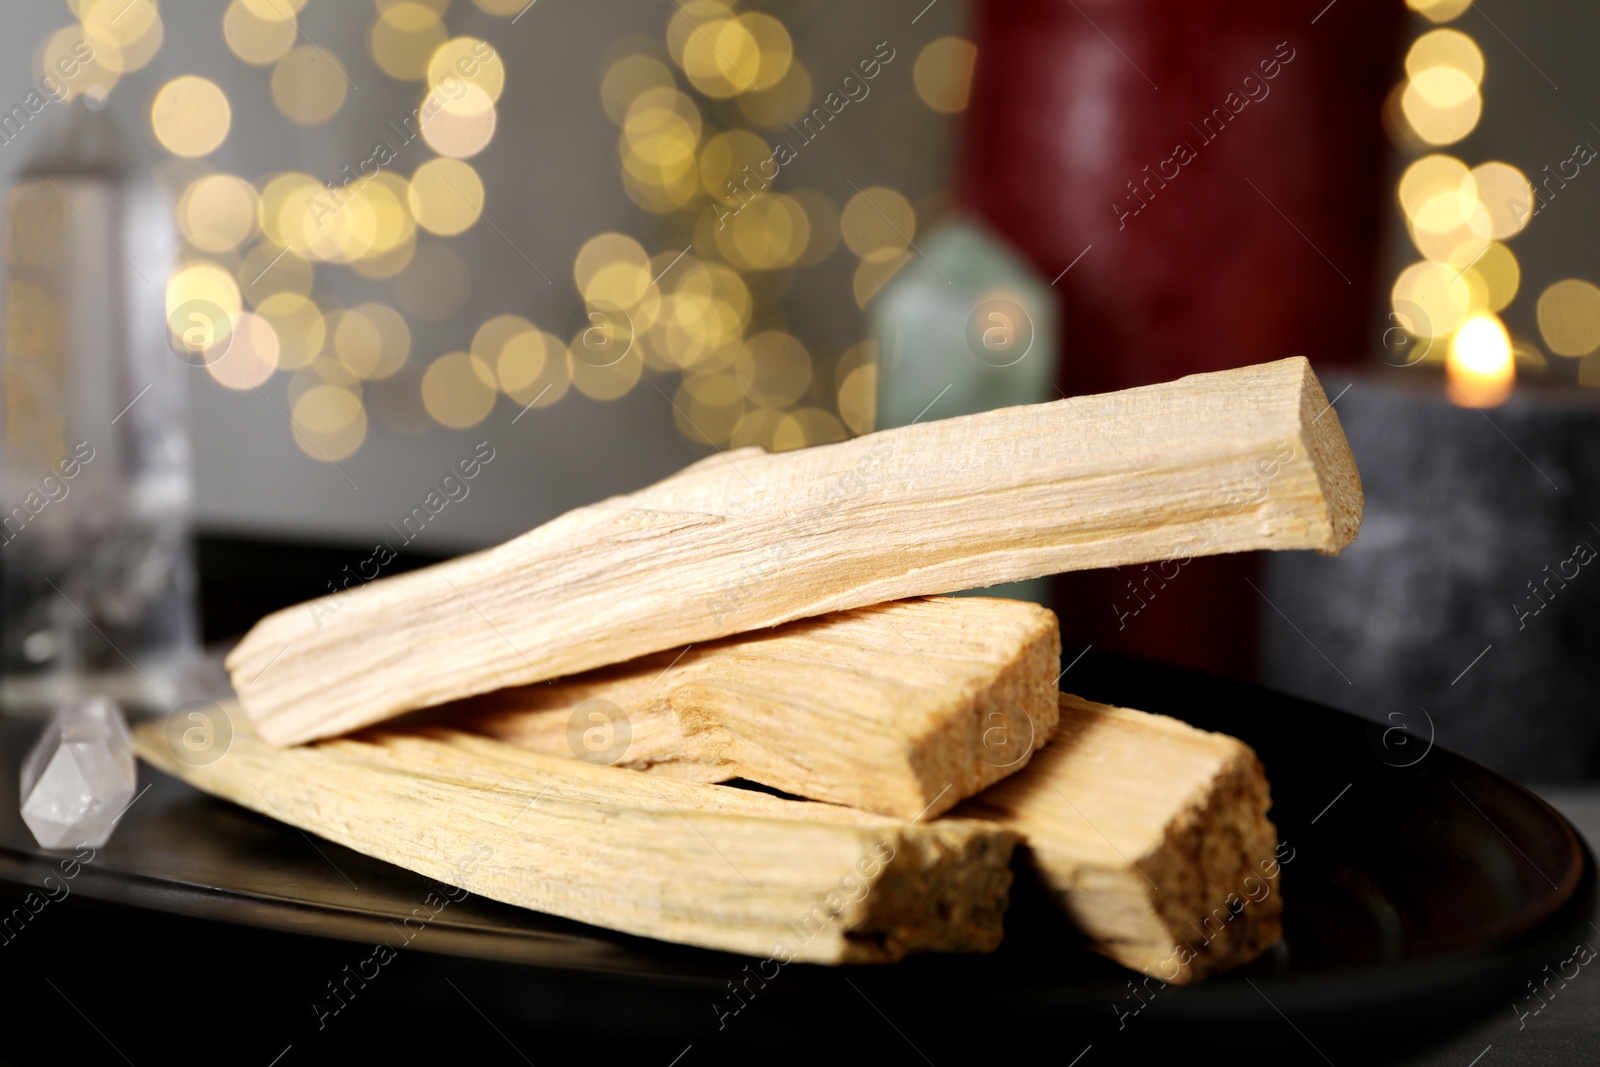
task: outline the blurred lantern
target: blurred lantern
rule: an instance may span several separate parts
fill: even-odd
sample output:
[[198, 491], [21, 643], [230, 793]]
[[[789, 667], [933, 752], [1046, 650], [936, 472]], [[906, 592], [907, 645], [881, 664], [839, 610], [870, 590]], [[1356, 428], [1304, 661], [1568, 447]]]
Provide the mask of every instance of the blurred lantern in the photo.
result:
[[135, 703], [170, 704], [179, 674], [196, 647], [197, 631], [190, 543], [192, 490], [183, 374], [228, 360], [239, 313], [237, 286], [225, 271], [168, 273], [177, 239], [171, 208], [104, 112], [78, 100], [29, 163], [6, 195], [4, 234], [8, 273], [5, 292], [3, 529], [5, 589], [3, 665], [10, 700], [54, 699], [70, 686], [84, 686]]
[[[1015, 253], [978, 224], [958, 219], [944, 224], [918, 246], [923, 255], [915, 257], [886, 284], [871, 307], [872, 331], [877, 343], [878, 428], [884, 428], [1057, 399], [1052, 383], [1058, 346], [1057, 311], [1050, 288]], [[1044, 578], [1008, 585], [999, 594], [1043, 603], [1049, 587]]]

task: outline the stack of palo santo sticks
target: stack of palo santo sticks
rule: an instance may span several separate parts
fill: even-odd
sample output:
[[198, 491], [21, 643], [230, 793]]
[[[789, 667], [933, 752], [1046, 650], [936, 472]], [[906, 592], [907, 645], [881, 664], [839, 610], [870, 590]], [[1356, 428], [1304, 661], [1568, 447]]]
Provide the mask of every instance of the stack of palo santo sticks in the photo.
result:
[[[494, 549], [363, 585], [318, 610], [292, 607], [261, 620], [227, 659], [241, 711], [230, 752], [205, 767], [174, 758], [158, 725], [140, 730], [140, 755], [201, 789], [368, 854], [497, 900], [648, 937], [761, 956], [829, 964], [896, 960], [913, 951], [992, 951], [1000, 942], [1014, 866], [1040, 878], [1092, 947], [1123, 964], [1180, 984], [1241, 964], [1281, 939], [1279, 894], [1237, 912], [1225, 903], [1245, 879], [1276, 873], [1268, 781], [1248, 745], [1166, 718], [1059, 694], [1060, 638], [1055, 615], [1028, 602], [935, 595], [1058, 572], [1258, 549], [1341, 550], [1360, 526], [1362, 490], [1337, 417], [1306, 361], [1298, 358], [1137, 389], [921, 424], [782, 455], [749, 448], [716, 454], [651, 487], [571, 512]], [[773, 792], [719, 784], [739, 778]]]

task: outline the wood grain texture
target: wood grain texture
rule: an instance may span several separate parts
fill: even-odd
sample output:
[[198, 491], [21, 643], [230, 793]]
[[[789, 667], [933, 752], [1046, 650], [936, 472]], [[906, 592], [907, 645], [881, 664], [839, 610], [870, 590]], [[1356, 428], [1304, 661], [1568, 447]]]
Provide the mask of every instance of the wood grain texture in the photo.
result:
[[1249, 961], [1282, 938], [1276, 829], [1266, 815], [1271, 803], [1268, 784], [1253, 749], [1233, 737], [1199, 730], [1170, 718], [1061, 695], [1057, 735], [1026, 769], [955, 809], [957, 816], [992, 819], [1024, 836], [1029, 862], [1094, 949], [1124, 965], [1174, 984], [1188, 983]]
[[219, 761], [199, 767], [174, 758], [161, 722], [147, 722], [135, 730], [136, 749], [145, 761], [206, 791], [335, 842], [486, 897], [642, 936], [765, 957], [823, 963], [884, 962], [922, 951], [991, 951], [999, 944], [1011, 880], [1008, 862], [1016, 837], [999, 826], [967, 820], [909, 823], [826, 804], [786, 800], [730, 787], [684, 782], [552, 757], [454, 731], [371, 731], [358, 737], [287, 749], [265, 744], [238, 715], [231, 747]]
[[830, 612], [1071, 570], [1257, 549], [1341, 550], [1359, 525], [1361, 490], [1338, 420], [1305, 360], [1297, 358], [1148, 387], [902, 427], [831, 445], [778, 454], [743, 448], [707, 458], [650, 488], [577, 509], [494, 549], [368, 584], [333, 600], [285, 609], [259, 622], [227, 658], [237, 693], [265, 739], [281, 745], [339, 734], [401, 713], [509, 686], [535, 683], [693, 643]]
[[1060, 644], [1055, 614], [1032, 603], [981, 597], [940, 597], [899, 602], [840, 612], [604, 668], [548, 684], [508, 689], [422, 713], [423, 719], [557, 756], [708, 783], [743, 777], [799, 796], [907, 818], [931, 818], [1022, 767], [1055, 731]]

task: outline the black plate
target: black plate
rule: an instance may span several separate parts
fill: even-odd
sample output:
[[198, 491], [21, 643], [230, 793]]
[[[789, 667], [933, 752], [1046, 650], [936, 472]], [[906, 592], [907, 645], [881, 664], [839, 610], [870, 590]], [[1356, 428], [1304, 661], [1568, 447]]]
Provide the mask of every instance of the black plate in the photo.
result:
[[[1158, 712], [1240, 737], [1256, 748], [1273, 785], [1275, 823], [1293, 854], [1281, 870], [1286, 939], [1278, 949], [1244, 970], [1189, 989], [1129, 990], [1131, 974], [1084, 950], [1031, 886], [1018, 884], [1003, 948], [991, 957], [922, 957], [891, 966], [841, 969], [788, 965], [736, 1014], [728, 983], [746, 978], [747, 958], [657, 943], [470, 897], [446, 907], [422, 927], [404, 925], [431, 892], [428, 880], [208, 797], [141, 767], [149, 791], [132, 806], [116, 836], [69, 884], [80, 922], [16, 935], [35, 960], [73, 951], [99, 918], [126, 933], [132, 916], [163, 939], [216, 956], [272, 953], [273, 986], [301, 1017], [281, 1025], [316, 1032], [331, 1026], [322, 964], [295, 968], [285, 954], [356, 965], [378, 941], [406, 949], [360, 1001], [416, 1006], [458, 996], [506, 1031], [537, 1027], [712, 1046], [727, 1039], [797, 1046], [844, 1003], [941, 1061], [932, 1048], [1040, 1027], [1052, 1033], [1064, 1064], [1089, 1045], [1147, 1035], [1238, 1029], [1260, 1041], [1308, 1042], [1325, 1051], [1364, 1036], [1438, 1026], [1498, 997], [1497, 1012], [1526, 981], [1565, 958], [1587, 931], [1596, 895], [1593, 856], [1565, 819], [1528, 791], [1476, 763], [1432, 745], [1426, 717], [1389, 728], [1279, 694], [1165, 667], [1091, 654], [1073, 666], [1062, 687], [1088, 697]], [[37, 850], [13, 807], [7, 804], [0, 851], [0, 886], [10, 900], [59, 872], [62, 856]], [[7, 722], [4, 791], [15, 797], [17, 766], [35, 725]]]

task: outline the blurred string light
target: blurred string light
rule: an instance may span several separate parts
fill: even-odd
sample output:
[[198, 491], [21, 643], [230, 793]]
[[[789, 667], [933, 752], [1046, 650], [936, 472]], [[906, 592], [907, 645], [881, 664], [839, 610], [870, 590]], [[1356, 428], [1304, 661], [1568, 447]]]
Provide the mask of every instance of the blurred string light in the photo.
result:
[[[680, 375], [672, 396], [675, 421], [683, 435], [697, 443], [787, 449], [832, 441], [871, 429], [876, 383], [871, 345], [859, 345], [825, 363], [785, 327], [774, 303], [789, 289], [795, 272], [825, 262], [843, 243], [858, 260], [851, 287], [857, 306], [864, 306], [911, 256], [909, 246], [918, 229], [917, 213], [901, 192], [881, 185], [853, 191], [842, 205], [824, 192], [777, 179], [776, 144], [798, 144], [793, 127], [822, 107], [824, 127], [839, 106], [837, 86], [816, 82], [780, 18], [724, 0], [689, 0], [674, 5], [662, 43], [624, 40], [604, 68], [599, 95], [606, 114], [619, 128], [617, 148], [623, 187], [637, 206], [664, 219], [666, 231], [687, 234], [688, 243], [649, 249], [621, 234], [602, 234], [583, 246], [574, 264], [574, 281], [589, 310], [615, 306], [627, 313], [637, 354], [603, 369], [581, 358], [582, 331], [568, 341], [575, 388], [601, 399], [639, 379], [634, 368]], [[925, 47], [914, 72], [921, 103], [945, 114], [966, 106], [976, 49], [966, 40], [947, 36]]]
[[[786, 327], [775, 305], [799, 270], [820, 265], [844, 245], [858, 260], [852, 288], [864, 306], [910, 257], [918, 213], [898, 190], [872, 185], [841, 201], [821, 190], [771, 182], [772, 148], [836, 89], [813, 78], [782, 19], [731, 0], [687, 0], [673, 5], [662, 40], [615, 50], [600, 79], [601, 104], [617, 127], [620, 174], [627, 196], [681, 237], [652, 250], [624, 233], [599, 233], [580, 247], [571, 272], [581, 312], [558, 326], [500, 314], [480, 324], [464, 351], [416, 353], [411, 322], [442, 322], [459, 314], [472, 288], [467, 264], [447, 243], [482, 218], [488, 193], [471, 160], [493, 142], [508, 71], [489, 39], [449, 34], [447, 0], [373, 0], [364, 46], [382, 75], [418, 87], [417, 130], [427, 157], [328, 180], [290, 170], [249, 177], [217, 171], [205, 162], [235, 131], [228, 93], [211, 80], [182, 72], [159, 87], [149, 102], [150, 133], [188, 169], [174, 171], [176, 217], [185, 248], [166, 285], [169, 311], [190, 300], [208, 300], [223, 313], [212, 342], [229, 346], [206, 370], [223, 388], [255, 390], [283, 371], [295, 443], [311, 459], [338, 463], [367, 439], [369, 401], [410, 397], [382, 419], [397, 432], [415, 432], [422, 423], [465, 429], [486, 419], [501, 394], [523, 409], [549, 406], [573, 390], [600, 401], [626, 395], [649, 373], [679, 376], [670, 393], [678, 427], [691, 441], [785, 449], [832, 441], [871, 430], [876, 390], [875, 353], [868, 342], [824, 363]], [[237, 61], [267, 70], [272, 104], [288, 123], [316, 127], [338, 115], [355, 85], [335, 49], [307, 36], [301, 20], [308, 0], [229, 0], [220, 16], [223, 42]], [[153, 59], [165, 35], [157, 0], [67, 0], [74, 22], [48, 35], [35, 57], [40, 71], [86, 45], [93, 48], [70, 92], [100, 97]], [[966, 107], [975, 48], [948, 36], [925, 46], [912, 73], [921, 104], [945, 115]], [[340, 308], [321, 286], [342, 268], [388, 289], [388, 297]], [[471, 0], [484, 13], [513, 20], [527, 9], [526, 0]], [[600, 358], [591, 346], [599, 329], [618, 343]], [[1506, 264], [1496, 259], [1497, 294], [1505, 291]]]
[[342, 63], [327, 48], [306, 44], [291, 49], [275, 63], [270, 83], [272, 99], [279, 112], [294, 124], [310, 126], [318, 125], [331, 119], [343, 106], [349, 86], [349, 80]]
[[966, 109], [977, 51], [972, 43], [960, 37], [947, 36], [929, 43], [919, 53], [913, 69], [913, 79], [917, 95], [929, 108], [949, 115]]
[[286, 2], [281, 8], [261, 10], [262, 5], [243, 0], [231, 0], [223, 15], [223, 37], [230, 51], [239, 59], [251, 65], [266, 66], [274, 64], [284, 57], [295, 44], [298, 37], [298, 19], [293, 9]]
[[[1510, 337], [1496, 316], [1518, 296], [1523, 271], [1506, 242], [1522, 231], [1540, 207], [1536, 191], [1522, 170], [1495, 160], [1472, 167], [1450, 155], [1434, 152], [1412, 162], [1401, 179], [1396, 193], [1413, 243], [1424, 259], [1403, 269], [1392, 288], [1394, 319], [1422, 343], [1428, 360], [1444, 359], [1453, 400], [1478, 407], [1501, 402], [1517, 373], [1543, 373], [1548, 367], [1543, 353], [1529, 340]], [[1416, 145], [1443, 146], [1466, 137], [1479, 120], [1485, 66], [1482, 52], [1471, 38], [1456, 29], [1440, 27], [1421, 34], [1406, 56], [1406, 79], [1391, 98], [1391, 127]], [[1538, 296], [1535, 312], [1541, 339], [1552, 354], [1581, 361], [1576, 376], [1582, 385], [1600, 386], [1600, 288], [1583, 279], [1569, 278], [1552, 283]], [[1434, 23], [1447, 23], [1467, 10], [1471, 0], [1408, 0], [1409, 6]]]
[[[1433, 150], [1409, 164], [1395, 191], [1411, 242], [1423, 258], [1402, 270], [1392, 286], [1393, 321], [1415, 337], [1422, 360], [1444, 363], [1451, 401], [1468, 406], [1491, 406], [1504, 400], [1512, 388], [1521, 349], [1524, 369], [1538, 369], [1543, 358], [1530, 347], [1513, 342], [1497, 315], [1515, 299], [1521, 282], [1521, 267], [1506, 242], [1526, 228], [1535, 208], [1534, 190], [1525, 175], [1511, 164], [1491, 160], [1473, 167], [1452, 155]], [[1441, 26], [1422, 33], [1412, 44], [1405, 58], [1405, 78], [1390, 99], [1389, 124], [1404, 144], [1429, 149], [1454, 144], [1473, 132], [1481, 115], [1485, 60], [1477, 43], [1461, 30]], [[1468, 9], [1471, 0], [1408, 0], [1408, 5], [1432, 23], [1448, 23]]]

